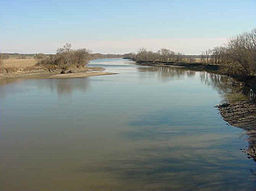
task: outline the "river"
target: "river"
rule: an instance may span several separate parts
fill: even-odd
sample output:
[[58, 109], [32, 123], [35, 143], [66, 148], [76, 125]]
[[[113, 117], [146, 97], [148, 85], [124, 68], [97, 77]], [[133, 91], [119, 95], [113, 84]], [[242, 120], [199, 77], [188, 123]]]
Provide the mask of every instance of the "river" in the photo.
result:
[[92, 61], [89, 65], [104, 67], [106, 71], [118, 73], [113, 75], [74, 79], [43, 79], [13, 80], [0, 83], [0, 190], [8, 191], [126, 191], [207, 190], [225, 191], [232, 190], [254, 190], [256, 185], [255, 162], [247, 158], [246, 154], [240, 150], [248, 145], [247, 136], [244, 130], [228, 125], [222, 118], [215, 106], [225, 100], [225, 93], [233, 90], [229, 86], [217, 83], [220, 76], [174, 68], [160, 67], [156, 68], [139, 66], [130, 61], [121, 59], [101, 59]]

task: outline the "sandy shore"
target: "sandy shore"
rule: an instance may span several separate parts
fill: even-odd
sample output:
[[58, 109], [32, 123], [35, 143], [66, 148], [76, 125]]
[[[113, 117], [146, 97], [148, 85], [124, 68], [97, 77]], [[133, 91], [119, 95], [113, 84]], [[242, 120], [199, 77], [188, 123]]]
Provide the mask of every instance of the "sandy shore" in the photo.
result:
[[50, 72], [43, 70], [35, 70], [27, 72], [19, 72], [3, 73], [1, 74], [0, 72], [0, 82], [1, 80], [12, 79], [22, 78], [27, 79], [58, 79], [77, 78], [81, 78], [95, 76], [108, 75], [112, 75], [117, 73], [104, 72], [104, 68], [101, 68], [89, 67], [84, 70], [73, 72], [72, 73], [60, 74], [60, 71]]

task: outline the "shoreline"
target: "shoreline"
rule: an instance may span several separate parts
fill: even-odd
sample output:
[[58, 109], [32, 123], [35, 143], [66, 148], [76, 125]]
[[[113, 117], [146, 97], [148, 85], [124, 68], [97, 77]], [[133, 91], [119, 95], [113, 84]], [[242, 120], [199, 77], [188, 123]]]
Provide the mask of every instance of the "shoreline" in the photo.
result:
[[251, 158], [256, 161], [256, 104], [249, 101], [238, 101], [234, 103], [226, 103], [219, 105], [216, 106], [218, 109], [224, 121], [225, 121], [230, 125], [234, 127], [240, 128], [246, 131], [246, 135], [248, 136], [248, 142], [249, 144], [247, 148], [241, 149], [243, 152], [247, 154], [248, 158]]
[[45, 70], [41, 69], [29, 71], [23, 71], [0, 74], [0, 81], [15, 79], [63, 79], [82, 78], [96, 76], [109, 75], [113, 75], [117, 73], [105, 72], [104, 71], [105, 69], [101, 67], [87, 67], [87, 68], [68, 73], [63, 74], [62, 75], [60, 70], [58, 70], [53, 72], [49, 72]]
[[144, 61], [140, 61], [132, 60], [137, 63], [136, 64], [144, 66], [157, 66], [155, 67], [168, 66], [179, 67], [188, 69], [196, 71], [203, 71], [216, 72], [220, 70], [220, 66], [218, 65], [207, 64], [199, 63], [194, 63], [176, 62], [160, 62]]

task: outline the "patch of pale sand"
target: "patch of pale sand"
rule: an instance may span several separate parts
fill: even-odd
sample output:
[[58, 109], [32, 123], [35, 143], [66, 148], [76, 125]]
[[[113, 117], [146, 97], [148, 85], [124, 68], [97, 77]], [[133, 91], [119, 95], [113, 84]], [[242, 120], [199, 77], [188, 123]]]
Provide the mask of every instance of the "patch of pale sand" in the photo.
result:
[[117, 73], [101, 72], [80, 72], [76, 73], [62, 74], [60, 74], [52, 75], [47, 78], [54, 79], [58, 79], [73, 78], [81, 78], [93, 76], [109, 75], [117, 74]]

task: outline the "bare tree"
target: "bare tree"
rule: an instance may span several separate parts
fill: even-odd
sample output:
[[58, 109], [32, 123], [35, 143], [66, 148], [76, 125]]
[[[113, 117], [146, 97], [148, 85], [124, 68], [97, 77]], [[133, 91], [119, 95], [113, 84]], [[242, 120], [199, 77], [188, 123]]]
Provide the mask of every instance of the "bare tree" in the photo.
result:
[[212, 58], [213, 62], [217, 64], [225, 65], [228, 69], [228, 71], [231, 75], [250, 76], [255, 75], [256, 73], [256, 29], [255, 29], [249, 33], [246, 33], [239, 35], [228, 42], [228, 45], [225, 47], [218, 47], [213, 49]]
[[59, 54], [65, 52], [69, 52], [73, 49], [71, 49], [72, 47], [71, 43], [67, 43], [61, 48], [57, 49], [57, 54]]

